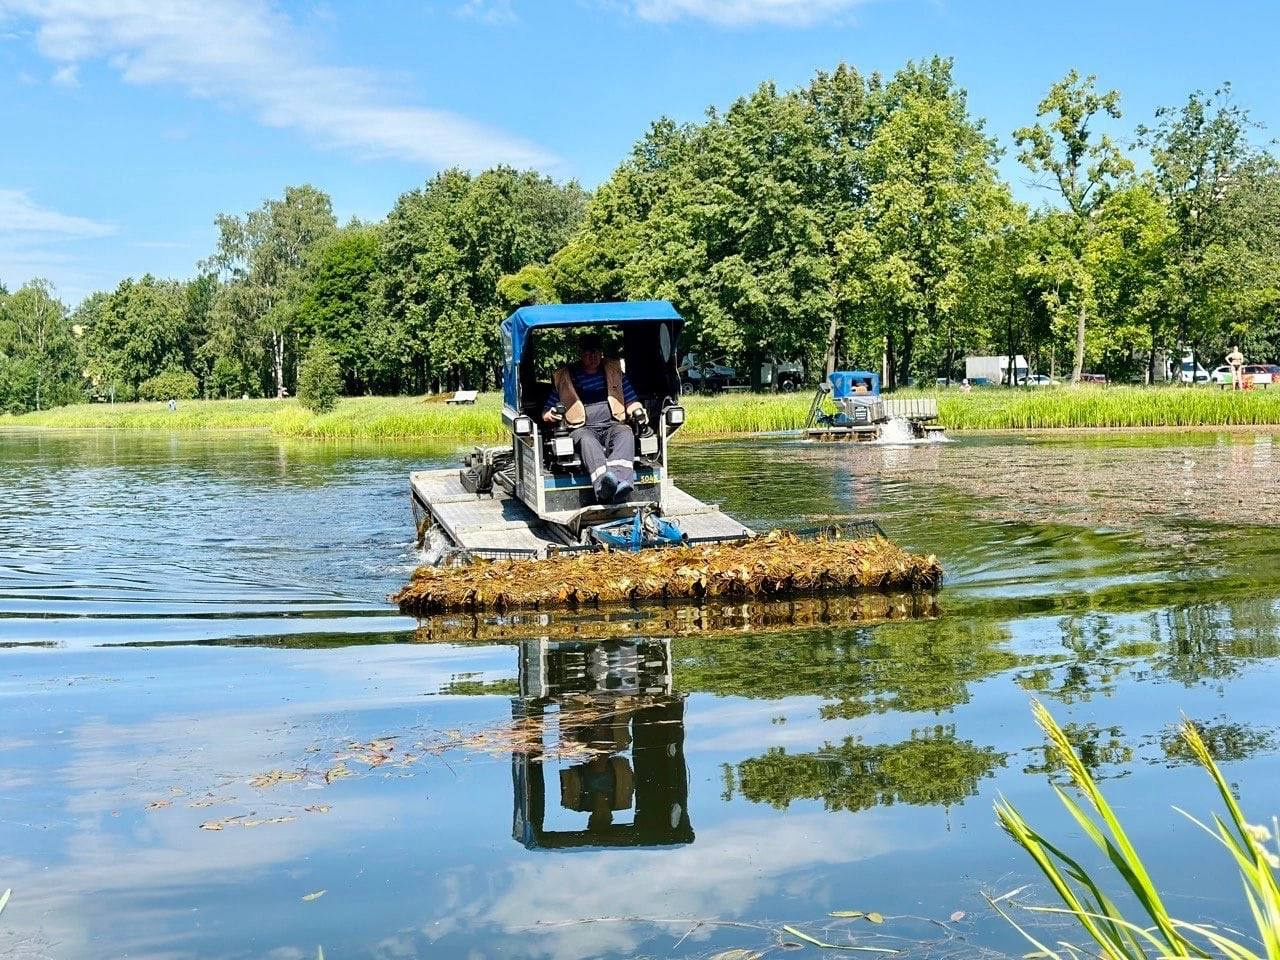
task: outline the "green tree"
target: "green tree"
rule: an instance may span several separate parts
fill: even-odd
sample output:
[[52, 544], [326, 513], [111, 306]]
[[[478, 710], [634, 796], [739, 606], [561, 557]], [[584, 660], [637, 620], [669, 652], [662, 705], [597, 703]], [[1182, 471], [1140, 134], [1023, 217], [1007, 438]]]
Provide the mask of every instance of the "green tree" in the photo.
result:
[[1102, 371], [1113, 379], [1130, 379], [1140, 372], [1149, 383], [1157, 377], [1157, 358], [1167, 332], [1167, 283], [1170, 253], [1177, 232], [1166, 208], [1149, 183], [1138, 182], [1112, 192], [1099, 207], [1084, 255], [1086, 266], [1092, 276], [1099, 314], [1107, 321], [1094, 330], [1089, 352], [1100, 359]]
[[380, 241], [378, 228], [354, 222], [318, 242], [311, 250], [292, 298], [293, 326], [299, 339], [307, 343], [320, 336], [330, 346], [342, 369], [345, 392], [354, 393], [369, 390], [397, 391], [399, 384], [393, 344], [389, 343], [385, 324], [381, 322], [378, 258]]
[[473, 176], [460, 170], [445, 170], [421, 189], [402, 194], [386, 221], [381, 252], [383, 309], [392, 327], [409, 386], [422, 390], [430, 383], [442, 386], [484, 386], [496, 381], [500, 364], [499, 324], [507, 308], [498, 291], [498, 280], [532, 263], [544, 262], [567, 242], [582, 215], [586, 195], [576, 183], [560, 185], [539, 174], [500, 167]]
[[125, 279], [111, 294], [91, 297], [77, 312], [77, 321], [85, 324], [86, 369], [97, 390], [109, 394], [123, 387], [126, 398], [134, 396], [142, 382], [169, 368], [184, 368], [189, 360], [185, 352], [191, 346], [185, 287], [173, 281], [162, 281], [148, 274], [139, 280]]
[[297, 387], [297, 395], [300, 403], [317, 413], [326, 413], [336, 405], [342, 389], [342, 373], [338, 360], [330, 346], [322, 339], [318, 338], [313, 341], [300, 366]]
[[839, 238], [840, 256], [849, 298], [858, 302], [861, 315], [872, 321], [864, 327], [863, 345], [870, 339], [884, 356], [887, 388], [892, 388], [915, 372], [918, 353], [925, 352], [930, 360], [930, 372], [952, 369], [956, 335], [964, 323], [964, 306], [974, 298], [974, 287], [990, 276], [1015, 213], [1007, 188], [998, 181], [992, 165], [997, 155], [995, 143], [983, 133], [981, 122], [969, 118], [965, 92], [954, 85], [951, 60], [936, 58], [924, 65], [909, 64], [884, 88], [885, 114], [862, 156], [869, 191], [856, 223]]
[[1097, 304], [1093, 278], [1085, 262], [1085, 249], [1089, 241], [1094, 212], [1133, 165], [1107, 134], [1096, 134], [1090, 127], [1100, 116], [1121, 117], [1119, 91], [1096, 92], [1096, 76], [1082, 77], [1074, 69], [1053, 85], [1038, 107], [1037, 116], [1043, 121], [1015, 131], [1015, 140], [1021, 148], [1018, 158], [1030, 171], [1047, 175], [1065, 207], [1044, 266], [1053, 279], [1053, 312], [1061, 325], [1074, 318], [1075, 336], [1072, 382], [1078, 382], [1083, 369], [1088, 319]]
[[[296, 315], [286, 297], [295, 288], [311, 248], [337, 228], [329, 196], [309, 184], [287, 188], [282, 199], [266, 201], [261, 207], [242, 216], [219, 215], [215, 221], [219, 231], [218, 249], [205, 265], [223, 281], [218, 308], [212, 311], [216, 346], [206, 354], [211, 366], [218, 356], [265, 359], [267, 368], [264, 383], [278, 398], [286, 390], [287, 362], [296, 346], [292, 322]], [[258, 342], [250, 346], [243, 341], [251, 339]]]
[[0, 296], [0, 409], [14, 414], [84, 400], [81, 375], [78, 368], [77, 345], [67, 309], [54, 295], [52, 286], [44, 279], [31, 280], [14, 293]]
[[1139, 143], [1150, 148], [1155, 181], [1175, 227], [1175, 248], [1170, 258], [1168, 306], [1176, 321], [1176, 339], [1180, 348], [1199, 352], [1210, 344], [1221, 350], [1227, 339], [1248, 333], [1250, 308], [1258, 306], [1253, 293], [1261, 288], [1263, 302], [1273, 299], [1265, 291], [1272, 287], [1277, 245], [1275, 218], [1266, 218], [1267, 201], [1275, 194], [1268, 181], [1274, 180], [1274, 162], [1249, 141], [1249, 132], [1254, 126], [1247, 111], [1232, 101], [1229, 83], [1209, 95], [1195, 91], [1180, 108], [1163, 107], [1156, 111], [1155, 125], [1138, 127]]

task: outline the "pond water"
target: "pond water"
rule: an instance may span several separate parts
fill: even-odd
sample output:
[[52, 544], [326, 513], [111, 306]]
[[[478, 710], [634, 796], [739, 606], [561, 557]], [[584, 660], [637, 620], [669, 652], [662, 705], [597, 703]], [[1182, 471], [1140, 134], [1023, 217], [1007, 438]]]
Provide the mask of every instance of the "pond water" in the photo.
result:
[[[1216, 807], [1211, 788], [1172, 735], [1180, 713], [1197, 720], [1257, 820], [1276, 812], [1280, 658], [1280, 543], [1270, 433], [963, 438], [955, 443], [909, 448], [833, 447], [776, 439], [681, 446], [674, 467], [687, 487], [759, 529], [873, 515], [899, 543], [941, 557], [948, 580], [936, 603], [802, 608], [752, 628], [720, 610], [717, 629], [700, 633], [696, 616], [657, 625], [530, 617], [487, 626], [459, 620], [421, 630], [384, 601], [414, 569], [407, 472], [455, 461], [455, 452], [414, 446], [306, 445], [250, 435], [0, 432], [0, 888], [14, 891], [0, 918], [0, 956], [27, 958], [312, 958], [495, 957], [698, 957], [800, 942], [783, 924], [824, 940], [901, 949], [906, 956], [1022, 955], [1028, 948], [982, 900], [1030, 883], [1016, 901], [1048, 900], [1031, 864], [995, 827], [991, 803], [1004, 794], [1045, 832], [1095, 864], [1049, 787], [1061, 778], [1030, 717], [1029, 700], [1039, 697], [1068, 728], [1182, 916], [1246, 923], [1230, 863], [1170, 805], [1204, 815]], [[885, 923], [830, 918], [836, 910], [879, 911]]]

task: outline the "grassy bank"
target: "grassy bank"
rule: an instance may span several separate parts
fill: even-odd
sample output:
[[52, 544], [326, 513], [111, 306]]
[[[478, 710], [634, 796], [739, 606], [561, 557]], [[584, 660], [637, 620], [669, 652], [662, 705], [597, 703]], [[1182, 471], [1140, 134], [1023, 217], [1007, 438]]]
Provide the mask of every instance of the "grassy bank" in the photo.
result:
[[[386, 439], [410, 437], [463, 442], [498, 442], [505, 439], [499, 416], [501, 404], [498, 394], [486, 394], [473, 406], [457, 407], [419, 397], [346, 398], [329, 414], [315, 415], [292, 400], [183, 401], [174, 413], [164, 403], [102, 404], [75, 405], [16, 417], [0, 415], [0, 427], [105, 428], [171, 430], [267, 429], [280, 436], [325, 439]], [[1207, 388], [1065, 387], [1057, 389], [938, 391], [941, 423], [953, 430], [1220, 426], [1280, 424], [1280, 389], [1234, 392]], [[684, 399], [689, 415], [684, 437], [708, 437], [794, 429], [802, 425], [812, 399], [808, 392], [788, 395], [731, 394]]]
[[[293, 400], [182, 401], [173, 413], [163, 403], [91, 404], [68, 406], [21, 416], [0, 416], [0, 427], [95, 428], [171, 430], [212, 430], [267, 429], [280, 436], [325, 439], [385, 439], [409, 437], [465, 442], [498, 442], [507, 438], [500, 421], [501, 400], [498, 394], [485, 394], [473, 405], [455, 406], [419, 397], [360, 397], [343, 399], [331, 413], [315, 415]], [[712, 436], [790, 429], [800, 426], [809, 408], [809, 396], [781, 396], [728, 395], [686, 398], [690, 421], [684, 429], [685, 436]]]
[[939, 418], [949, 429], [964, 430], [1222, 426], [1280, 424], [1280, 387], [1266, 390], [1226, 391], [1210, 387], [1066, 387], [1012, 390], [1006, 389], [984, 389], [965, 394], [955, 391], [939, 391]]

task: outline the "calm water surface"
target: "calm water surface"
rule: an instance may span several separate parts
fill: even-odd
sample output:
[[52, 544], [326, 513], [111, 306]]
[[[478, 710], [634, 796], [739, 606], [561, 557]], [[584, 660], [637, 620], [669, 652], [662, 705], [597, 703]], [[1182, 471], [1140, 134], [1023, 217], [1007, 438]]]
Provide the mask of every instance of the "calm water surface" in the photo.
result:
[[[291, 444], [251, 433], [233, 436], [0, 432], [0, 885], [15, 892], [0, 918], [0, 956], [30, 958], [313, 958], [496, 957], [708, 957], [727, 949], [777, 946], [784, 923], [830, 940], [898, 947], [911, 956], [1021, 955], [1026, 949], [981, 900], [1031, 882], [1026, 898], [1046, 897], [1029, 864], [995, 828], [990, 805], [1003, 792], [1047, 832], [1089, 857], [1048, 788], [1058, 775], [1029, 719], [1029, 699], [1045, 700], [1107, 786], [1182, 915], [1243, 922], [1229, 863], [1169, 806], [1207, 813], [1214, 799], [1171, 735], [1181, 711], [1200, 723], [1258, 819], [1275, 813], [1280, 635], [1280, 528], [1245, 528], [1212, 505], [1240, 505], [1272, 477], [1270, 434], [968, 439], [930, 448], [828, 448], [781, 440], [683, 446], [676, 467], [689, 488], [762, 530], [866, 513], [906, 546], [940, 555], [949, 577], [933, 616], [866, 624], [802, 609], [799, 622], [717, 633], [575, 621], [416, 625], [385, 602], [415, 566], [406, 473], [455, 461], [452, 450]], [[829, 910], [881, 911], [883, 927], [831, 920]]]

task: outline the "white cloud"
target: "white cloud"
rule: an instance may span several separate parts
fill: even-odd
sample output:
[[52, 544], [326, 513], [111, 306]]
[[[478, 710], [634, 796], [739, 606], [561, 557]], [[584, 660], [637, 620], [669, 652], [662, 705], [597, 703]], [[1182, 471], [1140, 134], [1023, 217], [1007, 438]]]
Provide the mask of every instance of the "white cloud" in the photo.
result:
[[32, 22], [39, 49], [47, 58], [67, 68], [93, 60], [107, 60], [130, 84], [179, 86], [191, 94], [247, 108], [265, 125], [298, 130], [322, 143], [366, 154], [439, 165], [486, 166], [501, 161], [517, 165], [547, 165], [554, 160], [538, 147], [444, 110], [397, 104], [387, 97], [368, 70], [327, 65], [309, 53], [305, 39], [288, 17], [269, 6], [267, 0], [177, 0], [159, 5], [150, 0], [0, 0], [0, 17]]
[[62, 213], [41, 207], [32, 200], [24, 190], [0, 189], [0, 238], [19, 235], [40, 235], [82, 239], [105, 236], [116, 232], [113, 226], [82, 217]]
[[110, 236], [116, 232], [114, 225], [41, 207], [25, 191], [0, 188], [0, 280], [13, 289], [34, 277], [51, 278], [58, 275], [63, 294], [79, 298], [93, 281], [81, 271], [74, 270], [75, 261], [58, 246], [68, 241], [90, 240]]
[[505, 24], [517, 22], [518, 18], [512, 4], [513, 0], [467, 0], [457, 11], [459, 16], [476, 19], [493, 24]]
[[736, 27], [763, 24], [797, 27], [809, 26], [849, 10], [865, 0], [631, 0], [634, 13], [643, 19], [660, 22], [668, 22], [685, 19], [701, 19], [723, 26]]
[[56, 85], [66, 87], [75, 87], [79, 85], [78, 74], [79, 64], [67, 64], [57, 69], [50, 80]]

